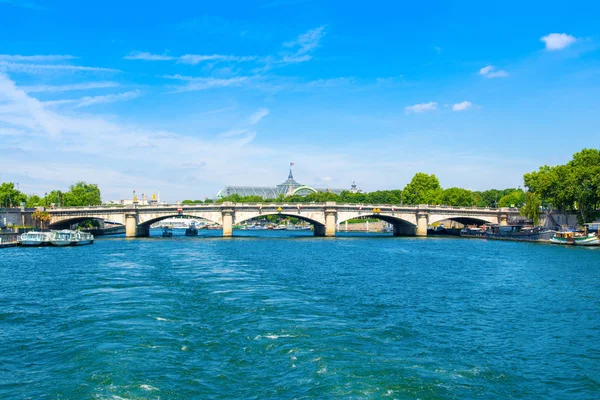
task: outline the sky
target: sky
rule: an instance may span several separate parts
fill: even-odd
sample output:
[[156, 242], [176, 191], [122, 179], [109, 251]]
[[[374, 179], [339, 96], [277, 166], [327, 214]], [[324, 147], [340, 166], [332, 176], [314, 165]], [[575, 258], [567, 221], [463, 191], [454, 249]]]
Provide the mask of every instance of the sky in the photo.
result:
[[0, 182], [18, 182], [22, 192], [41, 195], [54, 189], [65, 190], [78, 180], [99, 184], [104, 200], [130, 199], [133, 193], [160, 193], [162, 201], [211, 198], [227, 185], [273, 186], [286, 180], [291, 161], [297, 181], [315, 187], [349, 188], [353, 181], [365, 191], [403, 188], [417, 171], [437, 175], [443, 188], [460, 187], [477, 190], [523, 186], [522, 175], [545, 165], [565, 164], [581, 148], [600, 148], [600, 3], [592, 1], [501, 1], [475, 0], [412, 2], [384, 1], [267, 0], [206, 2], [188, 1], [82, 1], [0, 0]]

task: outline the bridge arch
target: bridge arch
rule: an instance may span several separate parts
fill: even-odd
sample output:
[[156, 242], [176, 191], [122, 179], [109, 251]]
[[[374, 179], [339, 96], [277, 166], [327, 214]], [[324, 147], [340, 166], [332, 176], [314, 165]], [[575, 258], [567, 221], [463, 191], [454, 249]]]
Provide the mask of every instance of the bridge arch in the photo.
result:
[[352, 219], [363, 218], [371, 218], [378, 219], [395, 225], [410, 226], [415, 228], [416, 224], [409, 220], [405, 219], [400, 216], [392, 216], [383, 214], [375, 213], [360, 213], [362, 214], [348, 216], [348, 215], [344, 217], [338, 218], [337, 223], [340, 224]]
[[312, 225], [321, 227], [325, 226], [324, 221], [320, 221], [307, 216], [301, 213], [298, 214], [294, 213], [279, 212], [275, 211], [274, 212], [268, 211], [267, 212], [247, 214], [239, 217], [236, 216], [234, 223], [237, 224], [253, 219], [258, 218], [275, 215], [285, 217], [296, 218], [309, 223]]
[[476, 217], [460, 215], [456, 216], [440, 215], [434, 215], [429, 217], [428, 221], [429, 225], [436, 223], [441, 221], [448, 220], [454, 221], [464, 225], [482, 225], [488, 223], [494, 224], [498, 223], [498, 218], [494, 216], [480, 216]]
[[204, 216], [200, 216], [191, 214], [181, 213], [183, 214], [178, 213], [174, 214], [163, 215], [146, 220], [138, 222], [138, 227], [148, 229], [153, 224], [169, 218], [185, 217], [183, 219], [199, 219], [206, 220], [213, 223], [221, 225], [222, 221], [219, 221], [212, 218], [208, 218]]
[[83, 222], [91, 220], [100, 221], [100, 223], [104, 222], [107, 219], [102, 217], [86, 216], [79, 217], [67, 218], [53, 221], [48, 224], [48, 229], [69, 229], [72, 225], [79, 224]]

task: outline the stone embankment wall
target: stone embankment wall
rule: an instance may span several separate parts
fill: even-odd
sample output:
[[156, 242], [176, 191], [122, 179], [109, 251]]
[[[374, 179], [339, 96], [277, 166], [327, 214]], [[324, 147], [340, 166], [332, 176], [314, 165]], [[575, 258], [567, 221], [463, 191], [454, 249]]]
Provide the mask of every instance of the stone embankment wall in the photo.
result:
[[32, 215], [36, 208], [29, 208], [25, 209], [17, 208], [0, 208], [0, 229], [9, 226], [35, 226], [35, 222], [32, 217]]
[[[350, 232], [367, 232], [367, 223], [366, 222], [362, 223], [347, 223], [347, 231]], [[384, 221], [379, 221], [377, 222], [368, 222], [368, 232], [381, 232], [384, 226]], [[343, 223], [339, 225], [338, 232], [346, 232], [346, 224]]]

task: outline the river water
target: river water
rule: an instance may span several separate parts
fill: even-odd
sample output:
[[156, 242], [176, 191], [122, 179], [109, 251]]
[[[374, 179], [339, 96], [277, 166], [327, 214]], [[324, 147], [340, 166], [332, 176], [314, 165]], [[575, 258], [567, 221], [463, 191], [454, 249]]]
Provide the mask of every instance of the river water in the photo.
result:
[[448, 238], [397, 238], [381, 235], [362, 235], [314, 238], [311, 232], [234, 232], [235, 239], [216, 237], [221, 233], [202, 231], [200, 237], [98, 239], [93, 246], [62, 248], [13, 248], [0, 250], [0, 399], [60, 399], [317, 398], [559, 398], [582, 399], [600, 398], [600, 248], [570, 248], [551, 245]]

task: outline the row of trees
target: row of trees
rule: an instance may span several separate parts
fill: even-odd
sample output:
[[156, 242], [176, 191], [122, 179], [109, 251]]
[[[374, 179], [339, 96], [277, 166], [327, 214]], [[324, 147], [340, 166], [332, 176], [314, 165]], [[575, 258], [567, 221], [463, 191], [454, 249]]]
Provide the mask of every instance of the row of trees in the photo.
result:
[[[514, 189], [475, 191], [454, 187], [443, 190], [436, 175], [430, 175], [423, 173], [417, 173], [403, 190], [386, 190], [367, 193], [352, 193], [348, 191], [344, 191], [339, 194], [328, 192], [312, 193], [306, 196], [287, 196], [281, 195], [273, 199], [264, 199], [260, 196], [242, 196], [235, 194], [218, 199], [217, 204], [225, 201], [250, 203], [257, 202], [267, 203], [272, 202], [324, 202], [331, 201], [347, 203], [394, 204], [405, 204], [409, 205], [426, 204], [441, 204], [450, 206], [507, 207], [522, 206], [525, 202], [526, 193], [521, 189]], [[199, 200], [185, 200], [183, 204], [213, 203], [213, 200], [207, 200], [203, 202]]]
[[5, 182], [0, 185], [0, 207], [18, 207], [21, 203], [25, 203], [26, 207], [38, 207], [40, 206], [49, 207], [53, 204], [57, 206], [76, 206], [101, 205], [101, 194], [100, 190], [96, 184], [91, 184], [81, 181], [70, 186], [68, 191], [64, 192], [58, 190], [54, 190], [48, 193], [43, 197], [34, 194], [27, 195], [15, 188], [14, 184]]
[[571, 211], [576, 212], [580, 223], [592, 221], [599, 216], [600, 200], [600, 150], [592, 149], [585, 149], [574, 154], [572, 160], [563, 165], [551, 166], [544, 165], [538, 170], [524, 175], [524, 183], [528, 189], [527, 208], [531, 210], [537, 204], [562, 211]]

